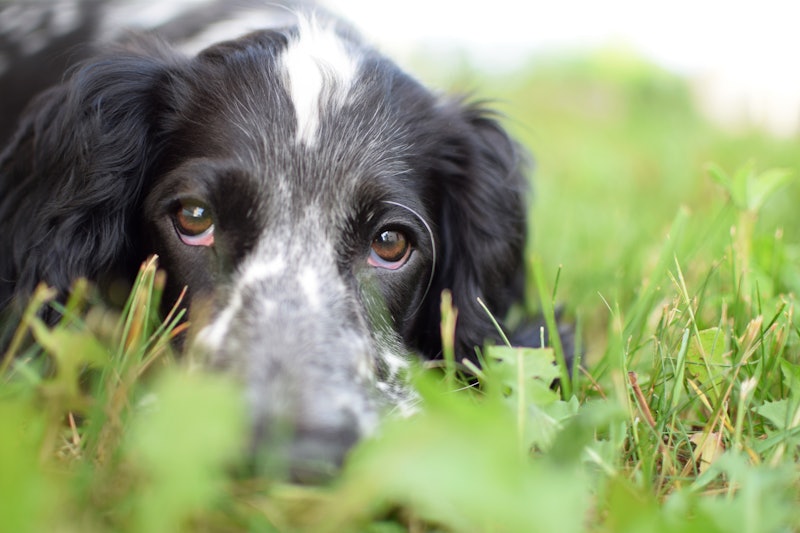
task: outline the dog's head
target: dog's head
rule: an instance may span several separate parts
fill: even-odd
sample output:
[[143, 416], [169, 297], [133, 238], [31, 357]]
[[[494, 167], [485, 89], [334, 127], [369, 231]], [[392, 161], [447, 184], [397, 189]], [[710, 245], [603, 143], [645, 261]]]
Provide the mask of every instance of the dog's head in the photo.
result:
[[157, 42], [145, 39], [81, 65], [66, 82], [37, 99], [0, 162], [0, 220], [3, 224], [0, 298], [29, 291], [38, 279], [65, 290], [76, 276], [124, 275], [148, 254], [159, 254], [173, 298], [187, 285], [196, 334], [189, 345], [208, 354], [211, 364], [228, 369], [244, 381], [257, 435], [280, 446], [277, 428], [291, 427], [286, 453], [299, 471], [309, 462], [336, 463], [358, 438], [370, 432], [384, 411], [409, 409], [414, 397], [402, 378], [411, 356], [437, 357], [441, 349], [439, 321], [441, 291], [450, 289], [460, 314], [456, 337], [459, 356], [467, 357], [494, 332], [490, 321], [478, 305], [479, 296], [501, 317], [521, 290], [525, 233], [524, 189], [516, 148], [496, 122], [482, 108], [438, 97], [336, 24], [308, 18], [289, 29], [264, 31], [213, 46], [190, 59]]

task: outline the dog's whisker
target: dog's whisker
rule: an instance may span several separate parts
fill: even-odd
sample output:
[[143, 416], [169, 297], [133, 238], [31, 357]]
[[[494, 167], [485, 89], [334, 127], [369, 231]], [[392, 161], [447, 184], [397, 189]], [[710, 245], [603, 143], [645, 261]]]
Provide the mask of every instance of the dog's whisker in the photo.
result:
[[431, 288], [436, 270], [436, 243], [434, 235], [430, 225], [421, 214], [420, 214], [415, 210], [401, 203], [393, 201], [384, 201], [383, 203], [396, 206], [405, 209], [415, 216], [424, 226], [428, 234], [431, 244], [431, 265], [425, 290], [424, 289], [419, 305], [408, 315], [411, 317], [415, 316], [419, 311], [425, 300]]

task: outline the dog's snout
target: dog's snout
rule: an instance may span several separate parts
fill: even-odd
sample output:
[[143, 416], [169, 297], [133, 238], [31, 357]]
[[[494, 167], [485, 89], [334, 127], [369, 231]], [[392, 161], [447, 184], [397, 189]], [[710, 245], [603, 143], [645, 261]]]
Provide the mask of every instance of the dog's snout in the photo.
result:
[[[211, 365], [229, 370], [241, 380], [252, 418], [254, 431], [253, 447], [258, 467], [297, 481], [310, 482], [325, 478], [343, 464], [348, 452], [358, 441], [374, 432], [382, 413], [402, 399], [396, 384], [403, 366], [399, 341], [387, 327], [377, 328], [374, 323], [389, 324], [386, 315], [375, 311], [377, 297], [363, 298], [350, 279], [336, 268], [335, 255], [313, 269], [304, 263], [311, 250], [327, 250], [325, 244], [318, 241], [319, 232], [295, 229], [293, 235], [304, 235], [282, 243], [279, 231], [241, 266], [222, 310], [197, 334], [197, 346], [208, 354]], [[365, 308], [365, 299], [373, 307]]]
[[292, 480], [303, 483], [314, 483], [329, 478], [341, 467], [347, 454], [360, 437], [357, 425], [351, 422], [333, 427], [322, 427], [308, 428], [297, 432], [294, 436], [289, 460], [290, 464], [290, 476]]
[[349, 451], [363, 436], [363, 429], [355, 416], [347, 411], [325, 413], [315, 419], [304, 418], [299, 426], [296, 420], [291, 420], [284, 415], [263, 418], [256, 424], [257, 430], [252, 443], [257, 469], [275, 477], [284, 478], [300, 483], [317, 483], [330, 479], [341, 468]]

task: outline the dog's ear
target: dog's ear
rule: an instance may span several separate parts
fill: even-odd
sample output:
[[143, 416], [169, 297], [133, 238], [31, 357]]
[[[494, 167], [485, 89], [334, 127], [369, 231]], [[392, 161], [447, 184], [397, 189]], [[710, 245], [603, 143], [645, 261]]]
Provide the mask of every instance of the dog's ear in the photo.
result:
[[425, 353], [439, 353], [440, 294], [445, 289], [451, 290], [459, 314], [456, 329], [456, 348], [458, 357], [475, 358], [475, 346], [481, 347], [487, 339], [498, 337], [490, 318], [478, 302], [479, 297], [498, 319], [502, 319], [513, 302], [522, 298], [524, 289], [524, 251], [526, 240], [527, 183], [523, 173], [525, 158], [521, 149], [511, 140], [492, 113], [477, 105], [458, 104], [450, 111], [458, 118], [448, 120], [449, 137], [439, 157], [436, 178], [439, 183], [440, 210], [437, 221], [440, 257], [426, 307], [427, 334], [423, 340]]
[[128, 231], [131, 219], [138, 204], [149, 163], [154, 157], [155, 117], [158, 112], [158, 86], [163, 83], [167, 61], [163, 54], [128, 49], [91, 60], [76, 67], [63, 83], [38, 96], [28, 107], [12, 140], [0, 156], [0, 247], [6, 253], [0, 259], [0, 307], [14, 295], [26, 296], [40, 279], [62, 291], [67, 290], [75, 277], [113, 275], [134, 250], [136, 236]]

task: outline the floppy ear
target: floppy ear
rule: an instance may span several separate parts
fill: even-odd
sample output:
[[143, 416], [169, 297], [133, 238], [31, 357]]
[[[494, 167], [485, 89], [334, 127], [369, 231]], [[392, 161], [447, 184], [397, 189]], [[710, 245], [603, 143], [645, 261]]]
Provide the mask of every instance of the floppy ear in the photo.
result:
[[456, 119], [449, 122], [449, 130], [453, 133], [439, 159], [440, 211], [438, 220], [440, 260], [429, 297], [427, 319], [431, 329], [427, 337], [427, 353], [437, 353], [440, 348], [438, 325], [440, 321], [439, 298], [442, 290], [450, 289], [459, 314], [456, 329], [456, 351], [458, 357], [475, 359], [475, 346], [482, 346], [487, 339], [498, 337], [489, 317], [477, 301], [481, 298], [497, 318], [502, 319], [513, 302], [523, 297], [524, 281], [524, 250], [526, 239], [526, 215], [527, 183], [522, 172], [523, 154], [489, 112], [476, 105], [468, 106], [458, 105]]
[[27, 296], [40, 279], [65, 292], [76, 277], [85, 276], [96, 279], [105, 275], [113, 276], [128, 267], [129, 260], [136, 251], [136, 235], [130, 232], [130, 222], [140, 198], [148, 167], [154, 156], [155, 119], [159, 105], [157, 87], [163, 82], [167, 61], [152, 57], [154, 49], [147, 52], [122, 51], [81, 64], [64, 83], [38, 96], [29, 106], [13, 139], [0, 156], [0, 306], [4, 306], [13, 296]]

